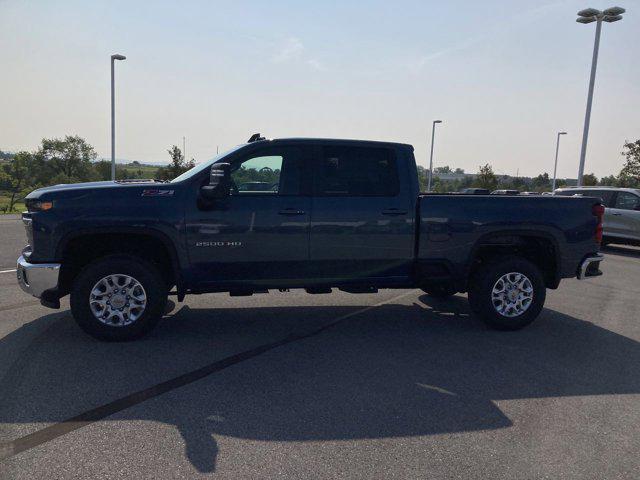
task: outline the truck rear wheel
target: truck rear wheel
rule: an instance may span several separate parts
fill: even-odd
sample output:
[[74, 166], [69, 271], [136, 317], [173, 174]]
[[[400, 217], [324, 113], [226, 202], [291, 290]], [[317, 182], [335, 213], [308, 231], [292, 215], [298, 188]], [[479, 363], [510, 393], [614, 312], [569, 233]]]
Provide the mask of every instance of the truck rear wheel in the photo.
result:
[[517, 256], [510, 256], [483, 265], [475, 271], [471, 278], [468, 295], [471, 308], [486, 324], [495, 329], [504, 330], [518, 330], [528, 325], [535, 320], [543, 308], [546, 296], [546, 288], [541, 270], [537, 266], [525, 259]]
[[108, 341], [125, 341], [139, 338], [153, 329], [165, 311], [167, 300], [167, 288], [161, 273], [154, 265], [142, 259], [130, 256], [114, 255], [92, 262], [81, 271], [73, 283], [70, 301], [72, 314], [79, 326], [87, 333], [98, 339]]

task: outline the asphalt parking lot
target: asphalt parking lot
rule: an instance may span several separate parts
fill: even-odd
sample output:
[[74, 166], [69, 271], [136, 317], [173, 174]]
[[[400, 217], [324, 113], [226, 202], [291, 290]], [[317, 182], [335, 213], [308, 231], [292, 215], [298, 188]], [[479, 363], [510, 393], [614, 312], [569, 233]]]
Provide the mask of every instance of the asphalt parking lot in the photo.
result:
[[[568, 280], [556, 291], [549, 291], [546, 308], [535, 324], [520, 332], [488, 331], [469, 311], [464, 294], [447, 301], [435, 301], [418, 290], [386, 291], [373, 295], [281, 293], [235, 298], [220, 294], [187, 297], [145, 340], [118, 344], [101, 343], [83, 334], [72, 320], [65, 300], [60, 311], [46, 309], [18, 289], [13, 272], [0, 273], [0, 478], [276, 478], [608, 478], [639, 478], [640, 472], [640, 249], [614, 247], [607, 249], [603, 277], [584, 281]], [[11, 270], [25, 235], [17, 217], [0, 217], [0, 271]]]

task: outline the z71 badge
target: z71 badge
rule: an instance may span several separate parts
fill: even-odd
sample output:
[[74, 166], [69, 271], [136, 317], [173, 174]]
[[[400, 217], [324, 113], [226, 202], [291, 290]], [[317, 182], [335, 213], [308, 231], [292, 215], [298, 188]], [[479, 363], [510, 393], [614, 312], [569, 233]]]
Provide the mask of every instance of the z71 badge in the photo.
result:
[[236, 241], [222, 241], [212, 242], [205, 241], [201, 242], [196, 242], [195, 246], [198, 247], [237, 247], [242, 246], [242, 242]]

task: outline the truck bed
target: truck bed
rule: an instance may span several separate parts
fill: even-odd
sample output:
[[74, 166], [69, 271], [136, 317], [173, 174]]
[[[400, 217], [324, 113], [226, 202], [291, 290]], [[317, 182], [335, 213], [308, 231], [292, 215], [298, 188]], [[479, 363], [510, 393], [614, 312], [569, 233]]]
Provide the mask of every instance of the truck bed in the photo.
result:
[[452, 276], [457, 279], [465, 278], [470, 266], [470, 260], [479, 248], [486, 246], [499, 247], [501, 243], [512, 242], [514, 237], [547, 242], [551, 248], [549, 253], [556, 256], [558, 279], [574, 277], [581, 260], [587, 255], [598, 251], [599, 246], [594, 237], [597, 219], [592, 213], [593, 206], [601, 202], [598, 198], [589, 197], [465, 195], [449, 194], [419, 194], [417, 204], [417, 222], [416, 255], [420, 268], [425, 269], [432, 276]]

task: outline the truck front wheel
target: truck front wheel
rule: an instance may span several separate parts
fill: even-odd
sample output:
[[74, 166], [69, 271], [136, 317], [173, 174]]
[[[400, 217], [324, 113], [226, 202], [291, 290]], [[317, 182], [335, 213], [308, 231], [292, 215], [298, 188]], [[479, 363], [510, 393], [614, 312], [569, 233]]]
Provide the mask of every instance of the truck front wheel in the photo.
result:
[[501, 330], [518, 330], [528, 325], [535, 320], [543, 308], [546, 296], [546, 289], [543, 276], [539, 268], [528, 260], [515, 256], [509, 256], [480, 266], [473, 274], [470, 281], [468, 296], [471, 308], [486, 324], [493, 328]]
[[114, 255], [92, 262], [81, 271], [73, 283], [70, 301], [72, 314], [79, 326], [87, 333], [100, 340], [113, 341], [123, 341], [137, 339], [150, 331], [158, 322], [165, 310], [167, 301], [167, 288], [161, 273], [154, 265], [140, 258], [129, 256]]

